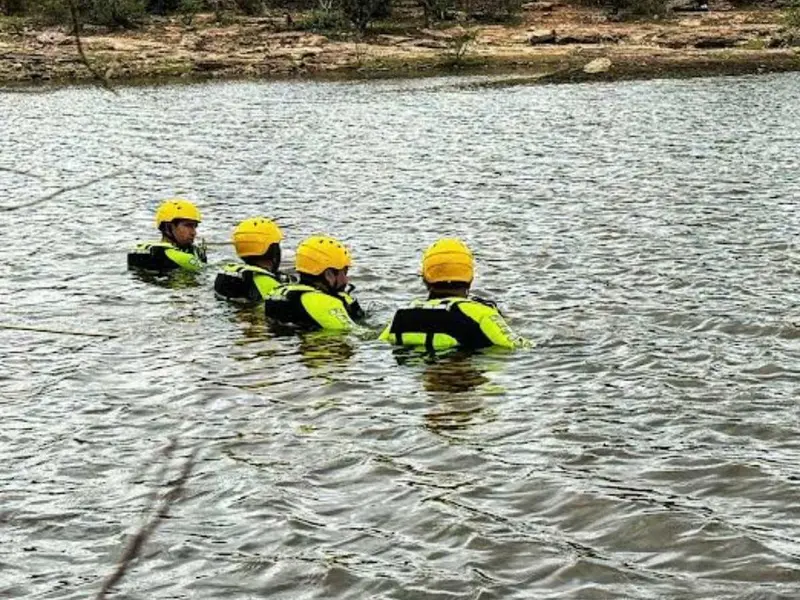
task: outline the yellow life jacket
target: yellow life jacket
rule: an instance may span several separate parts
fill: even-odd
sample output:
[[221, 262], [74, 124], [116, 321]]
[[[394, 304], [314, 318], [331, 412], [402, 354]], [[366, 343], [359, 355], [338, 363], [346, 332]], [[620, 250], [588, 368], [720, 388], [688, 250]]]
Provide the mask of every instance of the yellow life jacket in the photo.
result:
[[293, 325], [305, 329], [348, 330], [356, 326], [355, 321], [364, 317], [364, 313], [357, 301], [345, 292], [329, 293], [306, 284], [292, 283], [279, 286], [265, 301], [265, 312], [266, 316], [280, 323]]
[[259, 267], [240, 263], [228, 263], [222, 267], [221, 271], [217, 274], [214, 285], [215, 291], [220, 297], [230, 300], [242, 302], [253, 302], [260, 301], [266, 298], [278, 288], [281, 283], [282, 276]]
[[206, 252], [201, 248], [192, 244], [188, 250], [182, 249], [168, 242], [147, 242], [139, 243], [127, 256], [127, 264], [129, 269], [140, 269], [162, 273], [168, 272], [177, 269], [181, 269], [193, 272], [200, 272], [207, 261]]
[[398, 310], [389, 324], [380, 335], [380, 339], [396, 345], [424, 347], [430, 352], [457, 347], [477, 349], [493, 346], [512, 348], [527, 346], [528, 342], [514, 333], [508, 325], [500, 312], [493, 303], [475, 298], [450, 297], [413, 301], [410, 307]]

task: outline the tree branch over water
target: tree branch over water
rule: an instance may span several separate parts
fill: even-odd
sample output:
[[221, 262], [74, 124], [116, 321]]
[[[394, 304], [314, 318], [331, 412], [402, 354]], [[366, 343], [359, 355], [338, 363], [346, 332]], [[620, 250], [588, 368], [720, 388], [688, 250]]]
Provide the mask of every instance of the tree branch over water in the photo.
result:
[[7, 167], [0, 166], [0, 171], [7, 172], [37, 179], [42, 179], [42, 176], [32, 172], [29, 170], [23, 170]]
[[[150, 520], [141, 527], [129, 541], [120, 558], [115, 569], [106, 579], [94, 600], [104, 600], [113, 587], [122, 580], [132, 562], [139, 557], [143, 547], [154, 532], [162, 520], [168, 516], [170, 508], [182, 497], [185, 485], [194, 467], [197, 450], [193, 449], [182, 465], [178, 478], [171, 482], [169, 490], [165, 493], [157, 510]], [[158, 476], [157, 486], [161, 484], [166, 475], [167, 466], [177, 446], [177, 442], [174, 438], [163, 452], [164, 462]]]
[[91, 332], [54, 329], [39, 327], [21, 325], [5, 324], [0, 324], [0, 329], [5, 330], [12, 330], [36, 332], [51, 334], [100, 338], [111, 339], [119, 337], [119, 334], [111, 334]]
[[0, 212], [11, 212], [25, 208], [29, 208], [45, 202], [57, 197], [67, 192], [84, 188], [99, 182], [115, 178], [124, 173], [128, 173], [128, 169], [121, 169], [113, 172], [76, 185], [64, 187], [56, 191], [41, 198], [25, 203], [13, 206], [0, 206]]
[[89, 61], [85, 54], [80, 35], [80, 24], [78, 8], [76, 4], [76, 0], [68, 0], [74, 36], [77, 50], [81, 61], [93, 76], [100, 84], [103, 88], [112, 93], [118, 95], [116, 91], [111, 85], [107, 77], [103, 74], [99, 73]]

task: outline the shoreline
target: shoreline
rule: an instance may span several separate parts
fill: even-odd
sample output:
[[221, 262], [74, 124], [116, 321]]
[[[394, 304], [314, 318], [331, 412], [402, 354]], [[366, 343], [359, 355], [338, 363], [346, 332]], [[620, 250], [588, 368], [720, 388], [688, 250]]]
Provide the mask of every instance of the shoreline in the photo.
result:
[[345, 35], [329, 35], [281, 28], [284, 17], [238, 18], [222, 24], [203, 14], [188, 25], [177, 18], [156, 18], [138, 30], [112, 32], [90, 27], [80, 37], [92, 73], [82, 59], [67, 28], [16, 29], [0, 20], [0, 86], [6, 90], [84, 84], [132, 85], [216, 80], [287, 79], [349, 80], [462, 74], [477, 75], [511, 75], [518, 81], [553, 83], [751, 74], [800, 70], [800, 33], [783, 25], [781, 11], [765, 10], [677, 13], [672, 19], [655, 22], [610, 22], [600, 11], [534, 1], [517, 25], [454, 26], [445, 29], [403, 28], [373, 31], [361, 39]]

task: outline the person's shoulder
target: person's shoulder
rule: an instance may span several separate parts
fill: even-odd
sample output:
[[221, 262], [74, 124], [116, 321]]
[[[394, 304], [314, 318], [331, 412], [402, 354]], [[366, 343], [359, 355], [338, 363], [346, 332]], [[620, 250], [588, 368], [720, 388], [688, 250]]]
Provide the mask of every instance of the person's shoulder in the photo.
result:
[[141, 241], [136, 243], [132, 252], [139, 253], [161, 253], [165, 250], [174, 246], [166, 242], [158, 241], [154, 241]]
[[464, 313], [473, 318], [479, 319], [487, 316], [499, 314], [500, 312], [495, 302], [478, 296], [471, 296], [469, 297], [455, 301], [454, 304]]
[[498, 309], [498, 306], [496, 302], [492, 300], [480, 296], [476, 296], [472, 295], [474, 296], [469, 296], [468, 301], [470, 301], [483, 305], [492, 309]]
[[321, 305], [341, 306], [346, 305], [347, 301], [339, 295], [336, 295], [324, 292], [324, 291], [309, 287], [303, 295], [303, 299], [311, 301]]
[[235, 262], [230, 262], [220, 265], [219, 270], [220, 274], [237, 274], [241, 272], [245, 266], [244, 264]]

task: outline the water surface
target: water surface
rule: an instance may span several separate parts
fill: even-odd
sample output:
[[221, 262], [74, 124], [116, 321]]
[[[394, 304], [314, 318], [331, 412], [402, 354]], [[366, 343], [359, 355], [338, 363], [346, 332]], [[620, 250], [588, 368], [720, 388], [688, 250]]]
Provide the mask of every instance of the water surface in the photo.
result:
[[[794, 598], [800, 581], [798, 298], [796, 260], [800, 75], [484, 89], [465, 79], [341, 83], [236, 83], [120, 89], [118, 97], [86, 87], [33, 95], [0, 94], [0, 228], [4, 247], [0, 267], [0, 323], [54, 330], [113, 334], [108, 339], [0, 328], [0, 597], [33, 599], [93, 597], [130, 536], [147, 521], [159, 482], [177, 477], [183, 457], [199, 453], [182, 500], [164, 520], [118, 588], [117, 598], [455, 599], [600, 598]], [[180, 194], [197, 201], [205, 216], [200, 232], [211, 242], [225, 242], [237, 221], [261, 213], [275, 218], [284, 229], [287, 260], [302, 237], [323, 231], [344, 238], [356, 256], [353, 280], [377, 330], [397, 306], [422, 293], [417, 266], [422, 249], [442, 234], [463, 237], [479, 261], [475, 292], [498, 301], [516, 330], [539, 343], [532, 352], [449, 357], [438, 361], [406, 360], [375, 340], [335, 336], [273, 337], [260, 315], [213, 299], [213, 268], [197, 279], [154, 284], [125, 271], [125, 253], [136, 240], [151, 237], [153, 212], [163, 198]], [[212, 264], [231, 258], [230, 246], [213, 246]], [[57, 191], [108, 175], [104, 180], [44, 199]], [[163, 452], [172, 439], [179, 445], [170, 461]]]

